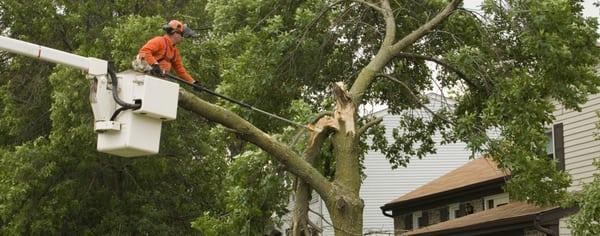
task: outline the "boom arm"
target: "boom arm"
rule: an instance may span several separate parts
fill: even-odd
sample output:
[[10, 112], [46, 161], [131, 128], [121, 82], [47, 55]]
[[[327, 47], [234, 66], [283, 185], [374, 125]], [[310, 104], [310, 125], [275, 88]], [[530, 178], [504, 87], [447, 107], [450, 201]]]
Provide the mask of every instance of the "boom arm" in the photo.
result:
[[176, 119], [179, 88], [178, 84], [133, 71], [127, 71], [117, 74], [113, 67], [109, 67], [108, 61], [90, 57], [85, 57], [62, 51], [6, 37], [0, 36], [0, 49], [10, 52], [46, 61], [76, 68], [86, 72], [91, 83], [90, 90], [90, 101], [94, 117], [94, 129], [98, 134], [97, 150], [106, 153], [122, 156], [132, 156], [149, 155], [158, 153], [160, 140], [161, 126], [163, 121]]
[[119, 130], [119, 125], [109, 119], [115, 110], [116, 105], [113, 99], [113, 95], [108, 78], [108, 61], [90, 57], [85, 57], [70, 53], [11, 38], [0, 36], [0, 50], [5, 50], [9, 52], [34, 58], [54, 63], [65, 65], [83, 70], [88, 73], [88, 77], [92, 83], [92, 87], [90, 97], [95, 123], [94, 130], [98, 132], [113, 130]]
[[0, 49], [17, 54], [31, 57], [50, 62], [69, 66], [83, 70], [92, 76], [107, 75], [108, 63], [107, 61], [91, 57], [85, 57], [62, 51], [23, 41], [2, 36], [0, 36]]

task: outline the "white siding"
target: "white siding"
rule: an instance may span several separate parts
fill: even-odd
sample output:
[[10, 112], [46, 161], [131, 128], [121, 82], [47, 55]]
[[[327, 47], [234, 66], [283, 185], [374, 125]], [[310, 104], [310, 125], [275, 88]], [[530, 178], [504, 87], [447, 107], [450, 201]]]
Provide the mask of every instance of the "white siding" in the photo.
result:
[[565, 152], [565, 170], [572, 176], [573, 184], [569, 190], [580, 190], [583, 184], [591, 181], [596, 170], [592, 164], [594, 158], [600, 157], [600, 141], [596, 137], [598, 130], [597, 126], [598, 120], [596, 112], [600, 111], [600, 93], [589, 97], [588, 102], [581, 106], [583, 111], [579, 112], [565, 109], [559, 105], [554, 113], [556, 119], [554, 123], [563, 123]]
[[[365, 233], [372, 231], [389, 232], [393, 232], [393, 219], [385, 216], [381, 212], [380, 207], [396, 198], [413, 190], [463, 165], [469, 160], [470, 153], [466, 148], [465, 143], [459, 143], [437, 147], [437, 154], [432, 154], [420, 160], [418, 159], [411, 160], [406, 169], [402, 167], [392, 171], [390, 164], [383, 154], [379, 153], [369, 152], [365, 158], [366, 173], [367, 177], [364, 181], [361, 190], [361, 196], [365, 203], [363, 222], [363, 228]], [[391, 129], [399, 124], [400, 117], [385, 114], [383, 123], [387, 128], [387, 134], [391, 134]], [[439, 141], [442, 137], [434, 137], [434, 140]]]
[[[327, 223], [322, 219], [321, 215], [327, 215], [327, 211], [325, 205], [319, 197], [317, 193], [313, 191], [312, 199], [309, 203], [309, 207], [313, 212], [309, 211], [308, 216], [309, 214], [309, 220], [320, 228], [327, 227]], [[286, 235], [286, 231], [292, 227], [293, 218], [293, 214], [292, 212], [294, 208], [294, 196], [292, 195], [289, 200], [287, 208], [291, 212], [281, 217], [282, 225], [276, 228], [284, 235]]]
[[[565, 169], [571, 176], [573, 180], [573, 185], [568, 189], [571, 191], [580, 191], [583, 185], [593, 180], [593, 174], [597, 171], [592, 164], [594, 158], [600, 157], [600, 140], [597, 140], [597, 134], [600, 130], [597, 127], [598, 119], [597, 112], [600, 111], [600, 93], [589, 97], [588, 102], [581, 106], [582, 111], [580, 112], [565, 109], [559, 105], [554, 113], [556, 119], [554, 123], [563, 123], [565, 152]], [[571, 233], [567, 223], [568, 217], [561, 219], [559, 223], [559, 236], [570, 236]]]
[[561, 218], [559, 222], [559, 236], [571, 236], [571, 233], [569, 228], [568, 227], [568, 223], [569, 217], [564, 217], [566, 218]]

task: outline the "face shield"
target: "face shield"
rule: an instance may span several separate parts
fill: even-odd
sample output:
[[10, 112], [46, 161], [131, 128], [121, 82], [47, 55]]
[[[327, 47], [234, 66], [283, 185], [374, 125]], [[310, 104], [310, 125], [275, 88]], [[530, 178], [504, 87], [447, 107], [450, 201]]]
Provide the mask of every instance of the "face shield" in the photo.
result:
[[182, 35], [185, 38], [193, 38], [197, 37], [197, 36], [196, 32], [195, 32], [186, 25], [184, 25], [184, 29]]

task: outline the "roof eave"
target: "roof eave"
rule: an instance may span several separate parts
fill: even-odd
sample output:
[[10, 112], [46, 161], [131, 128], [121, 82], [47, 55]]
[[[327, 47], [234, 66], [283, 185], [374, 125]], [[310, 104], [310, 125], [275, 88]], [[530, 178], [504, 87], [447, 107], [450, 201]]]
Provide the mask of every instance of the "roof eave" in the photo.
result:
[[[578, 210], [575, 208], [555, 208], [526, 215], [501, 219], [498, 220], [459, 227], [434, 231], [425, 232], [414, 234], [407, 234], [410, 236], [415, 236], [426, 235], [430, 236], [445, 235], [462, 235], [460, 236], [479, 235], [489, 233], [499, 232], [528, 227], [533, 227], [536, 216], [542, 216], [540, 221], [544, 225], [550, 224], [565, 216], [572, 214]], [[544, 217], [541, 215], [547, 215]]]
[[453, 199], [459, 199], [462, 197], [472, 197], [474, 192], [487, 192], [491, 191], [496, 192], [502, 192], [502, 187], [509, 176], [503, 176], [492, 179], [461, 187], [420, 197], [396, 202], [388, 203], [380, 207], [384, 211], [394, 210], [394, 212], [408, 212], [413, 209], [421, 209], [432, 204], [440, 205], [441, 202], [450, 201]]

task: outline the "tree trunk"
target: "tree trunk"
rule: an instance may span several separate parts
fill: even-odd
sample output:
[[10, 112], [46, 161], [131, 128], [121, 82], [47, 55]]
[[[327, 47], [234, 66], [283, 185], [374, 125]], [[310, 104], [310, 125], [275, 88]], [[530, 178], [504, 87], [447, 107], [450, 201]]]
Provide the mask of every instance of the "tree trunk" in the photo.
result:
[[357, 194], [345, 193], [345, 191], [341, 190], [341, 187], [335, 186], [334, 189], [335, 195], [332, 199], [325, 202], [330, 214], [331, 219], [334, 226], [335, 234], [337, 236], [355, 236], [362, 235], [363, 221], [363, 212], [364, 204]]
[[343, 83], [339, 82], [333, 85], [333, 90], [336, 101], [336, 105], [334, 114], [334, 118], [338, 123], [338, 131], [332, 136], [333, 151], [333, 155], [336, 161], [336, 169], [332, 195], [326, 199], [326, 204], [335, 228], [336, 235], [362, 235], [363, 212], [364, 204], [359, 195], [361, 178], [360, 175], [359, 154], [357, 142], [359, 138], [356, 131], [356, 116], [357, 118], [356, 106]]
[[[312, 192], [310, 184], [300, 178], [297, 178], [295, 192], [295, 202], [293, 214], [293, 236], [298, 236], [311, 235], [308, 226], [309, 221], [308, 214]], [[304, 151], [304, 160], [311, 165], [313, 165], [316, 158], [321, 152], [321, 147], [324, 141], [330, 133], [334, 130], [338, 123], [330, 115], [326, 115], [311, 122], [312, 131], [310, 132], [310, 136], [308, 140], [306, 149]]]
[[311, 196], [311, 190], [310, 185], [301, 179], [297, 178], [296, 183], [295, 197], [295, 201], [293, 213], [293, 236], [309, 236], [310, 232], [308, 228], [308, 215], [309, 203]]

